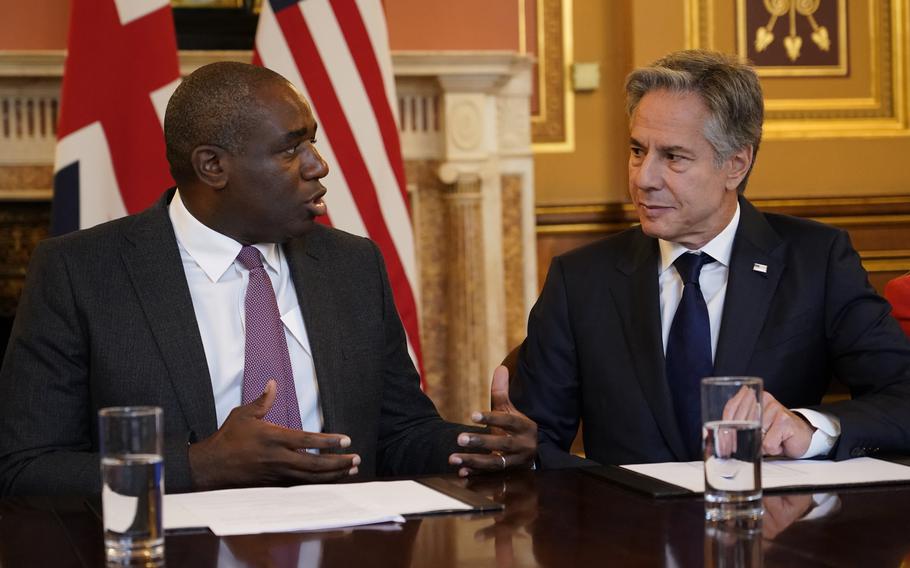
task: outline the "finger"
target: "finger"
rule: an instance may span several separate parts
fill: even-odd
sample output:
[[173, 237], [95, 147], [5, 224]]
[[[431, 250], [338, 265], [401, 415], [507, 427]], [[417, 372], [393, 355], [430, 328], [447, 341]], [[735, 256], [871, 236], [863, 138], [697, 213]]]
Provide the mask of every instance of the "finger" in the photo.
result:
[[472, 413], [471, 418], [475, 423], [487, 425], [501, 428], [515, 434], [527, 431], [533, 428], [533, 422], [524, 415], [516, 410], [509, 412], [499, 410], [495, 411], [486, 411], [482, 412], [476, 411]]
[[504, 454], [485, 454], [463, 453], [455, 453], [450, 456], [449, 463], [455, 465], [460, 465], [461, 469], [465, 469], [473, 471], [501, 471], [513, 465], [509, 456]]
[[508, 412], [514, 408], [509, 397], [509, 372], [507, 368], [501, 365], [494, 369], [491, 386], [491, 396], [492, 408], [499, 411]]
[[729, 399], [724, 408], [723, 415], [723, 420], [747, 420], [750, 413], [754, 405], [751, 399], [751, 391], [745, 387], [741, 387], [734, 396]]
[[772, 408], [772, 417], [767, 427], [763, 434], [762, 445], [762, 451], [765, 455], [776, 456], [783, 454], [783, 443], [786, 434], [784, 424], [783, 426], [781, 419], [782, 414], [778, 408]]
[[295, 480], [302, 483], [309, 483], [313, 484], [322, 483], [329, 483], [345, 479], [357, 474], [356, 468], [354, 468], [354, 473], [342, 470], [327, 472], [303, 472], [296, 476], [295, 475]]
[[458, 435], [457, 442], [459, 446], [470, 448], [486, 449], [492, 451], [514, 452], [517, 449], [514, 437], [510, 435], [467, 433], [462, 433]]
[[762, 432], [766, 434], [778, 416], [783, 407], [773, 396], [766, 392], [763, 392], [762, 399], [762, 403], [764, 410], [762, 420]]
[[347, 435], [330, 433], [317, 433], [291, 429], [278, 426], [275, 435], [282, 445], [290, 449], [327, 449], [346, 448], [351, 446], [351, 440]]
[[256, 399], [245, 405], [250, 408], [255, 418], [260, 419], [264, 418], [272, 406], [277, 394], [277, 382], [271, 378], [267, 383], [263, 393]]
[[285, 456], [286, 461], [284, 465], [285, 471], [290, 474], [306, 475], [316, 473], [328, 473], [335, 472], [348, 475], [351, 469], [357, 469], [361, 462], [360, 456], [356, 454], [316, 454], [293, 452]]

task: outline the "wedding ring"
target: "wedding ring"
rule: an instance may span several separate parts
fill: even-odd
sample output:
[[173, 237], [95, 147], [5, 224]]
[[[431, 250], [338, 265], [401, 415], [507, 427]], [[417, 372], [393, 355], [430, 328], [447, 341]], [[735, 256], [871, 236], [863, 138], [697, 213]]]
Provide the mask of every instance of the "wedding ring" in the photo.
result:
[[505, 457], [501, 454], [498, 454], [500, 458], [502, 461], [502, 469], [505, 470], [507, 466]]

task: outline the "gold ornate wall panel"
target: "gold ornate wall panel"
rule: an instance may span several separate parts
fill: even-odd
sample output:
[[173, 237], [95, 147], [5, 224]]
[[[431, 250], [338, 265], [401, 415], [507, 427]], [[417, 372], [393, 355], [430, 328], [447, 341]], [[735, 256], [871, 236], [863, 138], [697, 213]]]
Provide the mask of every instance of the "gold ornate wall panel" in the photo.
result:
[[512, 174], [502, 176], [502, 208], [504, 283], [505, 291], [506, 345], [509, 350], [523, 340], [526, 334], [526, 322], [527, 312], [524, 301], [524, 281], [523, 272], [524, 266], [522, 232], [523, 234], [522, 209], [522, 181], [520, 176]]
[[[910, 270], [910, 195], [798, 199], [752, 199], [753, 204], [763, 211], [782, 213], [812, 219], [842, 228], [848, 231], [876, 290], [881, 291], [887, 281]], [[593, 206], [537, 207], [538, 257], [539, 285], [543, 283], [550, 261], [554, 256], [633, 226], [638, 222], [635, 210], [628, 204], [609, 204]]]
[[737, 51], [739, 55], [752, 61], [760, 76], [782, 76], [786, 77], [809, 76], [846, 76], [848, 71], [847, 50], [847, 23], [846, 0], [737, 0]]
[[[910, 41], [908, 37], [910, 0], [791, 0], [737, 0], [732, 11], [730, 3], [713, 0], [686, 0], [686, 42], [688, 47], [712, 48], [752, 57], [764, 82], [766, 101], [765, 139], [787, 138], [876, 137], [910, 136], [907, 65], [910, 58]], [[768, 43], [769, 35], [760, 33], [759, 28], [768, 29], [771, 17], [761, 24], [758, 11], [768, 13], [767, 6], [778, 6], [780, 14], [771, 31], [772, 40], [760, 54], [755, 49], [756, 39]], [[791, 51], [800, 46], [799, 55], [808, 65], [784, 65], [789, 58], [783, 42], [789, 38]], [[827, 58], [809, 58], [823, 52], [817, 45], [826, 43], [820, 33], [823, 26], [830, 44]], [[819, 11], [813, 15], [814, 23], [798, 11], [808, 12], [817, 5]], [[789, 20], [792, 6], [796, 24], [792, 29]], [[776, 48], [773, 58], [767, 54]]]
[[572, 0], [521, 0], [525, 10], [534, 10], [535, 30], [527, 30], [534, 34], [535, 41], [529, 43], [537, 60], [535, 67], [535, 101], [531, 121], [533, 148], [535, 153], [544, 152], [570, 152], [574, 150], [574, 101], [567, 69], [572, 62]]

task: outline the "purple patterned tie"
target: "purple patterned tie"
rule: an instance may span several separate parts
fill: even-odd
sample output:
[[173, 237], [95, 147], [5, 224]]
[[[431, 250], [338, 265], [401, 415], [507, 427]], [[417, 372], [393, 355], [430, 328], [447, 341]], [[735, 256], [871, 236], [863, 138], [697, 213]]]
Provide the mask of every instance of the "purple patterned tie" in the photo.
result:
[[260, 396], [264, 390], [268, 380], [273, 379], [277, 381], [277, 393], [273, 406], [264, 418], [268, 422], [294, 429], [302, 429], [300, 415], [287, 343], [274, 291], [270, 279], [263, 266], [258, 249], [252, 246], [243, 246], [237, 258], [249, 271], [249, 278], [245, 301], [246, 336], [245, 345], [245, 361], [242, 390], [242, 403], [246, 404]]

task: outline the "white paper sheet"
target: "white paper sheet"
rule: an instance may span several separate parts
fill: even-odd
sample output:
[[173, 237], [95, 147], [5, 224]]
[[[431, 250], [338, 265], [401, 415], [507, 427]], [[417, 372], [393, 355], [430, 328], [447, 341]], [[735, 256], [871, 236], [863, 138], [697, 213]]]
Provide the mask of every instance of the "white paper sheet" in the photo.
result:
[[285, 488], [251, 488], [169, 495], [164, 495], [163, 522], [165, 530], [195, 527], [208, 527], [218, 536], [309, 530], [318, 530], [387, 522], [405, 522], [401, 515], [446, 510], [471, 510], [470, 506], [414, 481], [391, 481], [352, 484], [308, 485]]
[[[795, 460], [765, 460], [762, 464], [762, 487], [766, 489], [798, 487], [811, 488], [840, 485], [863, 484], [898, 481], [910, 481], [910, 467], [873, 458], [864, 457], [843, 461]], [[700, 460], [693, 462], [677, 462], [623, 465], [622, 467], [690, 490], [697, 493], [704, 493], [704, 475], [703, 464]]]

